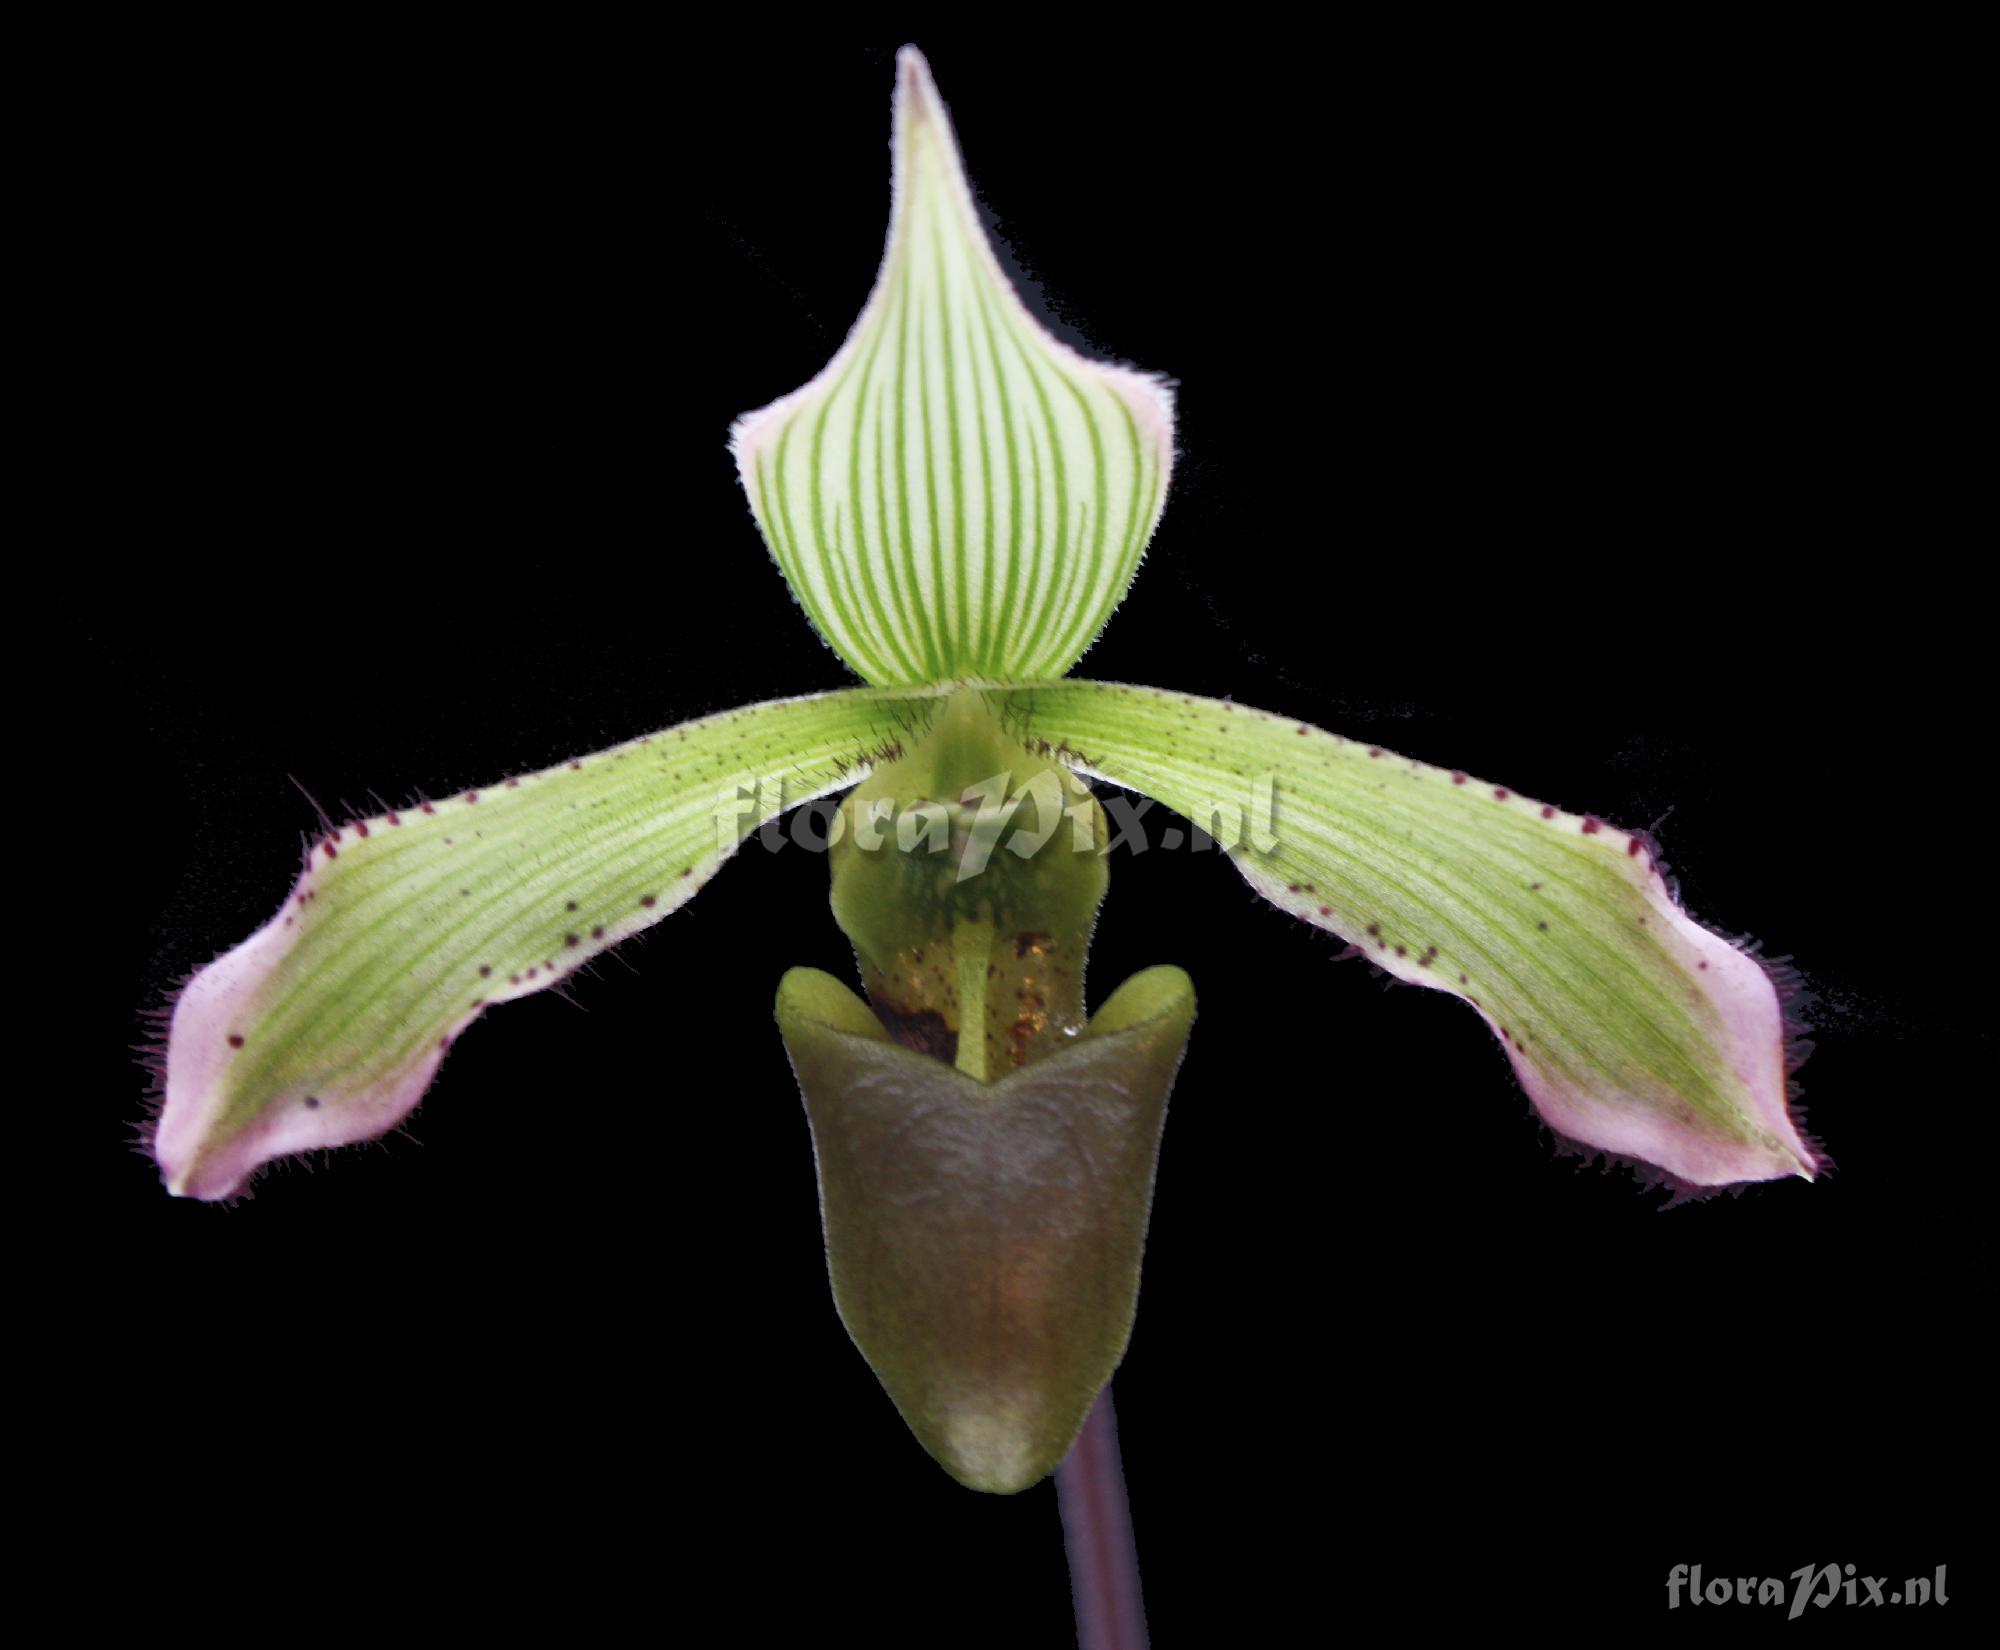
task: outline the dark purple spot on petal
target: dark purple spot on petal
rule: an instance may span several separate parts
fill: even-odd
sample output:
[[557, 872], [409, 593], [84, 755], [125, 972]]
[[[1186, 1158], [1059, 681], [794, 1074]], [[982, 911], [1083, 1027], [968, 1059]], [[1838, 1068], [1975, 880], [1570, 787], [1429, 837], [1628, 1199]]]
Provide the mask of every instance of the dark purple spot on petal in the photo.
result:
[[1602, 830], [1602, 822], [1594, 816], [1586, 816], [1581, 826], [1582, 834], [1596, 834]]
[[1555, 818], [1556, 810], [1553, 806], [1544, 805], [1540, 811], [1540, 817], [1546, 820]]
[[245, 1045], [245, 1038], [240, 1034], [233, 1033], [228, 1036], [227, 1041], [230, 1047], [240, 1049]]

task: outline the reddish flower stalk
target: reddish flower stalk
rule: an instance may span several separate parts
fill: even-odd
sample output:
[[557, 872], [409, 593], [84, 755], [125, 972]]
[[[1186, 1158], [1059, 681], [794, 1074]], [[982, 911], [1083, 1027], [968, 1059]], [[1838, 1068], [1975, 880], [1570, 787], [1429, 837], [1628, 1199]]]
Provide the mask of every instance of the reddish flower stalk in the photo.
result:
[[1057, 1470], [1056, 1480], [1069, 1564], [1079, 1650], [1145, 1650], [1148, 1642], [1140, 1576], [1119, 1449], [1110, 1387], [1107, 1383], [1091, 1407], [1080, 1435]]

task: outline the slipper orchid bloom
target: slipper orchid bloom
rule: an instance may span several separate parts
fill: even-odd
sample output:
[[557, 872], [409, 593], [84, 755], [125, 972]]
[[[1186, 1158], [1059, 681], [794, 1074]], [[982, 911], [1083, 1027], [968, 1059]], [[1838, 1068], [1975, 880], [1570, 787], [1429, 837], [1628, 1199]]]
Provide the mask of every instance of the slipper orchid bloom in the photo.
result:
[[821, 637], [865, 685], [754, 705], [646, 735], [555, 768], [341, 825], [315, 843], [291, 896], [267, 926], [193, 976], [173, 1011], [155, 1153], [172, 1193], [227, 1199], [267, 1160], [381, 1135], [415, 1107], [456, 1038], [491, 1007], [548, 987], [690, 899], [748, 835], [790, 806], [845, 790], [832, 856], [834, 914], [856, 948], [869, 1001], [816, 970], [786, 975], [777, 1012], [814, 1131], [831, 1272], [843, 1319], [920, 1439], [958, 1477], [982, 1489], [1018, 1489], [1054, 1467], [1129, 1334], [1165, 1099], [1193, 1018], [1192, 985], [1177, 968], [1148, 969], [1087, 1016], [1082, 965], [1105, 880], [1104, 823], [1085, 778], [1144, 793], [1202, 826], [1259, 894], [1406, 981], [1461, 998], [1494, 1029], [1538, 1112], [1559, 1134], [1704, 1187], [1814, 1173], [1817, 1160], [1790, 1117], [1780, 996], [1760, 962], [1682, 912], [1645, 836], [1272, 713], [1161, 689], [1069, 677], [1129, 587], [1166, 501], [1173, 461], [1173, 399], [1154, 376], [1084, 358], [1046, 333], [1012, 288], [980, 226], [947, 116], [922, 57], [907, 48], [897, 62], [891, 228], [874, 293], [841, 349], [810, 384], [737, 422], [732, 446], [756, 522], [789, 589]]

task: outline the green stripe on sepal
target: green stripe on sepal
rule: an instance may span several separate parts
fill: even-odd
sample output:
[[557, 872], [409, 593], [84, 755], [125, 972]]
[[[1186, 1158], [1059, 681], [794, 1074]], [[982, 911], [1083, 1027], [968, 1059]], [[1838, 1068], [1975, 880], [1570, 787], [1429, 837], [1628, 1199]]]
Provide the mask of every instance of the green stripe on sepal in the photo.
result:
[[1037, 1482], [1059, 1463], [1130, 1338], [1164, 1108], [1194, 1017], [1193, 987], [1181, 969], [1160, 966], [1128, 979], [1074, 1043], [988, 1086], [935, 1059], [892, 1043], [869, 1008], [837, 979], [813, 969], [792, 969], [780, 986], [776, 1012], [812, 1127], [830, 1276], [841, 1320], [918, 1440], [956, 1479], [976, 1489], [1009, 1494]]
[[168, 1040], [165, 1100], [153, 1148], [172, 1192], [210, 1199], [232, 1195], [259, 1163], [290, 1153], [370, 1138], [392, 1127], [417, 1103], [454, 1038], [491, 1005], [556, 985], [586, 961], [682, 905], [757, 826], [786, 808], [861, 780], [876, 761], [894, 757], [936, 715], [937, 698], [859, 689], [749, 706], [666, 730], [538, 773], [349, 823], [317, 843], [283, 908], [262, 930], [197, 973], [176, 1003]]
[[1541, 1115], [1564, 1136], [1657, 1165], [1695, 1186], [1813, 1174], [1817, 1163], [1787, 1109], [1784, 1023], [1776, 990], [1760, 964], [1680, 910], [1643, 838], [1483, 782], [1241, 705], [1125, 685], [1058, 681], [1006, 694], [1009, 723], [1038, 749], [1050, 746], [1074, 768], [1156, 798], [1216, 834], [1246, 879], [1275, 904], [1348, 940], [1394, 976], [1466, 998], [1496, 1031]]
[[899, 58], [894, 122], [892, 215], [887, 247], [871, 298], [839, 353], [806, 387], [736, 422], [731, 444], [753, 511], [782, 574], [824, 638], [863, 679], [883, 685], [969, 679], [1021, 680], [1062, 675], [1095, 639], [1130, 583], [1165, 500], [1172, 459], [1172, 396], [1154, 377], [1084, 358], [1046, 333], [1018, 298], [987, 241], [966, 183], [949, 120], [921, 56], [907, 47]]

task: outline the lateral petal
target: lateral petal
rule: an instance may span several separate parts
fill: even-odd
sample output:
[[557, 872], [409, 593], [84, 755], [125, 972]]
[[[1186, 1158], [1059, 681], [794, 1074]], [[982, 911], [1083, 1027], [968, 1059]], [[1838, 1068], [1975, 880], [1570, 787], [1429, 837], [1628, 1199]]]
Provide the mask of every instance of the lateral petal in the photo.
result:
[[282, 1155], [370, 1138], [394, 1126], [419, 1100], [455, 1038], [491, 1005], [556, 985], [593, 956], [671, 913], [701, 887], [750, 831], [785, 808], [854, 783], [934, 711], [936, 700], [858, 689], [754, 705], [678, 726], [547, 770], [343, 825], [315, 844], [285, 905], [263, 929], [195, 974], [179, 997], [170, 1023], [164, 1100], [153, 1147], [170, 1191], [211, 1200], [234, 1194], [258, 1164]]
[[1249, 707], [1134, 686], [1061, 681], [1000, 694], [1008, 719], [1038, 750], [1049, 745], [1072, 768], [1154, 796], [1218, 837], [1245, 878], [1272, 903], [1347, 940], [1396, 977], [1465, 998], [1501, 1037], [1516, 1071], [1544, 1119], [1566, 1137], [1654, 1164], [1702, 1187], [1815, 1173], [1817, 1162], [1787, 1109], [1784, 1017], [1774, 983], [1756, 960], [1686, 915], [1669, 890], [1645, 838], [1472, 778]]

